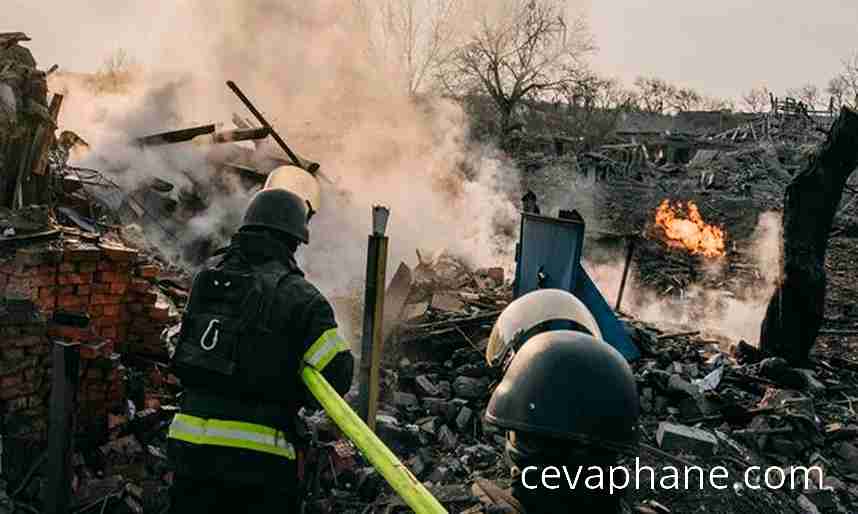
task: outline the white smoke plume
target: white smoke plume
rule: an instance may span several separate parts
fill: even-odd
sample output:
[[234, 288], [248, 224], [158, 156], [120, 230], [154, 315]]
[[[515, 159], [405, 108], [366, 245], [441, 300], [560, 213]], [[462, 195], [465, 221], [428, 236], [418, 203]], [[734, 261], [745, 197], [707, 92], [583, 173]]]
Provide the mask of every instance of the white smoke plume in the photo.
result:
[[[514, 241], [502, 236], [515, 225], [516, 209], [509, 199], [518, 197], [518, 171], [490, 149], [470, 143], [467, 119], [457, 104], [439, 99], [414, 99], [385, 65], [375, 58], [355, 2], [347, 0], [323, 0], [312, 2], [270, 0], [205, 2], [198, 0], [176, 3], [175, 12], [164, 15], [171, 36], [158, 42], [164, 46], [158, 65], [145, 70], [124, 94], [93, 95], [71, 76], [50, 86], [67, 94], [61, 125], [79, 133], [93, 148], [83, 164], [107, 171], [124, 188], [132, 188], [158, 176], [179, 186], [209, 180], [204, 149], [189, 142], [143, 150], [127, 144], [134, 137], [197, 125], [230, 121], [234, 112], [246, 118], [251, 116], [224, 83], [233, 79], [300, 154], [321, 163], [323, 172], [334, 179], [335, 186], [326, 185], [321, 211], [311, 224], [311, 242], [298, 256], [309, 276], [328, 294], [347, 293], [350, 285], [365, 274], [366, 237], [371, 228], [371, 208], [375, 203], [390, 206], [390, 271], [402, 260], [414, 264], [416, 248], [446, 248], [477, 265], [509, 264], [514, 252]], [[192, 234], [215, 230], [240, 218], [249, 194], [236, 187], [229, 195], [209, 199], [211, 207], [190, 224]]]

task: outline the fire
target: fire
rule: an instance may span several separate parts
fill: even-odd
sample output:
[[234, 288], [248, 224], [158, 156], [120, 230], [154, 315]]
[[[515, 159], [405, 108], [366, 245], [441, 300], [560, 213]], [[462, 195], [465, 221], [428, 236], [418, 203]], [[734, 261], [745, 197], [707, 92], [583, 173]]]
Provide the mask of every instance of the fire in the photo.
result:
[[[722, 229], [704, 222], [695, 203], [689, 200], [684, 207], [681, 201], [672, 206], [666, 198], [656, 210], [655, 217], [656, 226], [661, 227], [666, 237], [666, 242], [671, 246], [685, 249], [693, 254], [698, 254], [708, 257], [719, 257], [725, 255], [725, 235]], [[687, 216], [683, 214], [687, 210]]]

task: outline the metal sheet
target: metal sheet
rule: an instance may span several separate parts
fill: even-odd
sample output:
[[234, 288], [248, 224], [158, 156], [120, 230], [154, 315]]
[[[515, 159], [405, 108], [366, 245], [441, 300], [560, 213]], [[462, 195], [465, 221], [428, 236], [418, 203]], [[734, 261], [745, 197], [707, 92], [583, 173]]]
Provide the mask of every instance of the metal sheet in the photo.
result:
[[640, 352], [628, 335], [623, 325], [616, 317], [613, 311], [585, 270], [579, 262], [577, 272], [577, 281], [574, 288], [571, 292], [584, 303], [596, 319], [604, 340], [618, 351], [629, 361], [633, 361], [641, 357]]
[[[548, 217], [529, 213], [522, 213], [520, 244], [517, 254], [516, 280], [513, 295], [517, 297], [539, 288], [555, 288], [572, 291], [577, 279], [578, 264], [581, 257], [585, 225], [581, 221]], [[540, 281], [540, 274], [544, 275], [544, 280]]]

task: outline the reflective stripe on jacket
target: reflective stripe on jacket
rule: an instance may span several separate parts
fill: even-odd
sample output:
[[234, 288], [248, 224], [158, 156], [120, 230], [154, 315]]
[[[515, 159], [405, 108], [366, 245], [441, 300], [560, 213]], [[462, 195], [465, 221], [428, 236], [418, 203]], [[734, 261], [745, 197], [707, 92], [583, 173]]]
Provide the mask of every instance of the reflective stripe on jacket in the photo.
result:
[[257, 424], [229, 420], [207, 419], [180, 413], [175, 416], [170, 427], [168, 437], [194, 444], [204, 444], [246, 449], [277, 455], [291, 459], [295, 459], [295, 450], [293, 446], [286, 438], [284, 433], [269, 427]]
[[[167, 437], [198, 445], [211, 445], [253, 450], [282, 456], [291, 459], [295, 459], [295, 451], [293, 446], [287, 439], [284, 433], [268, 426], [240, 421], [203, 418], [186, 414], [177, 414], [171, 424]], [[339, 352], [349, 351], [348, 345], [339, 335], [336, 329], [332, 328], [324, 332], [305, 353], [303, 358], [305, 362], [321, 372]]]
[[324, 332], [311, 346], [305, 353], [303, 358], [305, 362], [317, 370], [322, 371], [338, 353], [348, 351], [349, 347], [346, 343], [339, 335], [335, 327]]

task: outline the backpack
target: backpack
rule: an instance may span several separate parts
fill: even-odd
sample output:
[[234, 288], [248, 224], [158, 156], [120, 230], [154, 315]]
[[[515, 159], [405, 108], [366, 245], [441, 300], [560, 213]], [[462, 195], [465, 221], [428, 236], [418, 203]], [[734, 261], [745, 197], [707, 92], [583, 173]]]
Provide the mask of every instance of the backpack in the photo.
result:
[[229, 270], [221, 268], [211, 268], [199, 272], [195, 278], [179, 335], [172, 364], [175, 372], [185, 386], [218, 390], [237, 391], [254, 389], [248, 370], [243, 368], [239, 358], [242, 346], [249, 345], [271, 334], [269, 309], [278, 283], [287, 273], [262, 273], [249, 270]]

